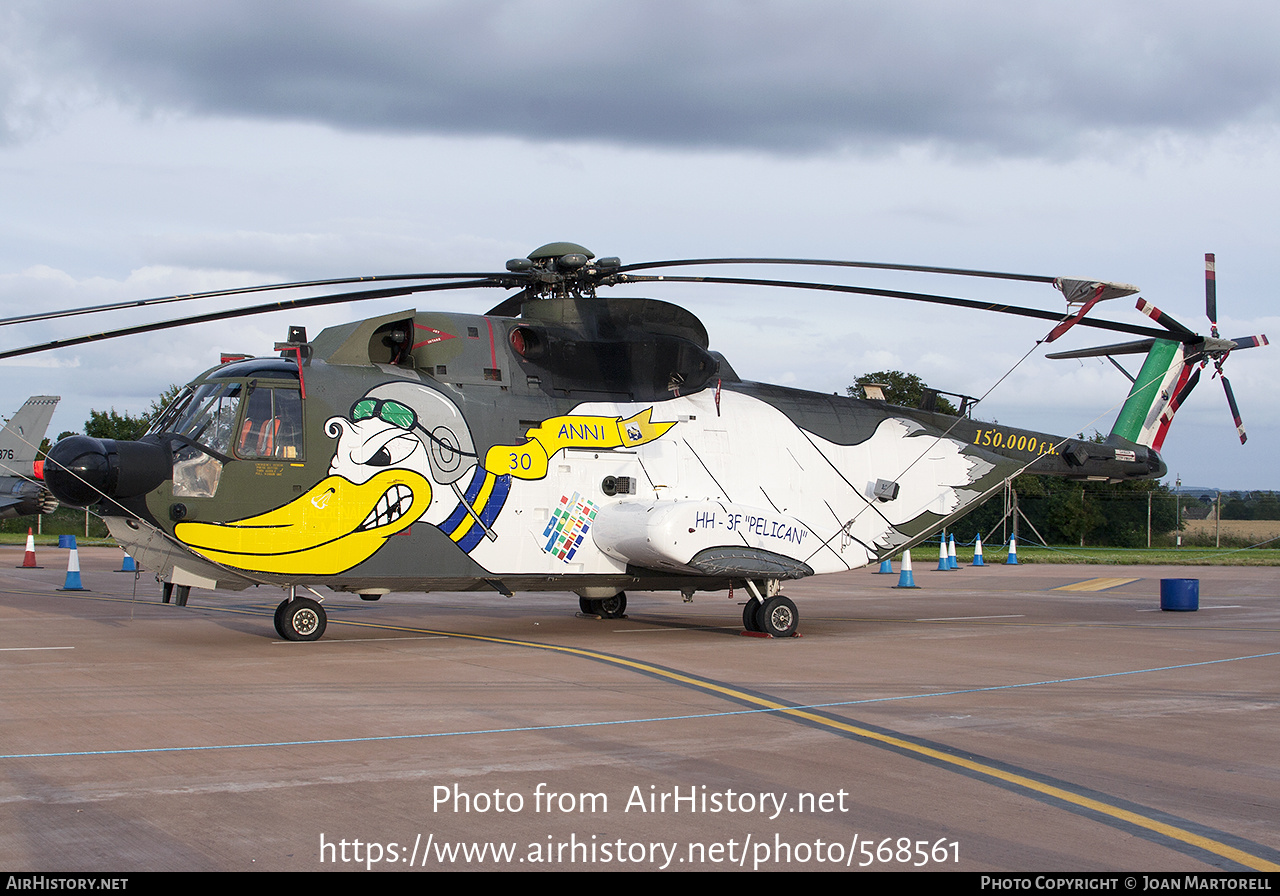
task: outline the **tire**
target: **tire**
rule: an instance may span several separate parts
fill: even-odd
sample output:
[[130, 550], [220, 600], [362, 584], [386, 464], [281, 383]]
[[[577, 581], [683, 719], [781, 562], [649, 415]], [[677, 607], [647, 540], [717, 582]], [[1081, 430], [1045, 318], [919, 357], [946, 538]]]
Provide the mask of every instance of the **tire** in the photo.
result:
[[282, 639], [288, 639], [282, 618], [285, 611], [289, 603], [289, 599], [285, 599], [276, 609], [274, 615], [274, 626], [277, 633]]
[[303, 597], [296, 597], [292, 600], [285, 602], [278, 611], [279, 617], [278, 629], [284, 639], [292, 641], [316, 641], [323, 635], [327, 625], [327, 616], [322, 606], [316, 601]]
[[579, 605], [582, 615], [595, 616], [601, 615], [597, 606], [598, 601], [579, 596]]
[[620, 592], [613, 597], [601, 599], [595, 602], [598, 614], [606, 619], [618, 619], [624, 617], [627, 604], [627, 599], [624, 592]]
[[753, 598], [749, 598], [743, 608], [742, 620], [744, 629], [749, 632], [757, 633], [762, 631], [759, 624], [758, 618], [758, 614], [761, 604]]
[[795, 604], [788, 598], [782, 595], [777, 595], [766, 600], [759, 610], [757, 616], [757, 622], [761, 631], [776, 638], [789, 637], [793, 635], [798, 625], [799, 615]]

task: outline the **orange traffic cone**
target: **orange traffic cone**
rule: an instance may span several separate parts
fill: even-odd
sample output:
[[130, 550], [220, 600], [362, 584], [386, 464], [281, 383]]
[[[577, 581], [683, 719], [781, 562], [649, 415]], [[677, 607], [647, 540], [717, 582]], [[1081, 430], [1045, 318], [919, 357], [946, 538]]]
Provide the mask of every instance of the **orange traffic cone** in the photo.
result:
[[38, 566], [36, 562], [33, 530], [29, 527], [23, 563], [19, 568], [31, 568], [38, 569], [43, 567]]

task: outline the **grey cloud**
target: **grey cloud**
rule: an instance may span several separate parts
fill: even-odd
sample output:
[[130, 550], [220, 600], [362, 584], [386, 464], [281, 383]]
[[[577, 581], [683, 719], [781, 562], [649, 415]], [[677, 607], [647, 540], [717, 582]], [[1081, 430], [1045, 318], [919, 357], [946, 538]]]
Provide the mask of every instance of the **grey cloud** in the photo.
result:
[[654, 3], [568, 2], [310, 2], [179, 4], [157, 0], [68, 0], [22, 6], [22, 21], [8, 39], [35, 42], [44, 78], [64, 79], [140, 109], [309, 121], [347, 130], [506, 136], [534, 140], [594, 140], [641, 146], [723, 148], [786, 153], [839, 149], [891, 151], [904, 145], [927, 144], [954, 151], [1033, 155], [1071, 155], [1097, 138], [1146, 136], [1158, 132], [1204, 134], [1241, 124], [1276, 124], [1280, 15], [1259, 4], [1205, 6], [1189, 3], [962, 4], [932, 0], [893, 3], [763, 2]]

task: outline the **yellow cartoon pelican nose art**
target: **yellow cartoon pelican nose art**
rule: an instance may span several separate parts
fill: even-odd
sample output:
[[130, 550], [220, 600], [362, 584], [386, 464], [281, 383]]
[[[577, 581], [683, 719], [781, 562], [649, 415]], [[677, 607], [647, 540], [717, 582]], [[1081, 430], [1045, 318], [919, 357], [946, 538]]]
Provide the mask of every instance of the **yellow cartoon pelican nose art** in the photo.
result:
[[[329, 470], [330, 475], [288, 504], [259, 515], [225, 523], [183, 522], [174, 527], [177, 538], [210, 560], [264, 573], [331, 575], [350, 569], [374, 554], [390, 538], [420, 519], [432, 502], [432, 482], [453, 487], [461, 503], [442, 527], [466, 551], [485, 535], [492, 537], [491, 526], [505, 499], [509, 487], [476, 465], [475, 445], [458, 407], [438, 393], [410, 383], [391, 383], [373, 389], [353, 405], [349, 417], [333, 417], [326, 422], [326, 434], [339, 440]], [[457, 483], [473, 468], [477, 470], [465, 494]]]
[[356, 565], [377, 551], [387, 538], [398, 533], [417, 520], [430, 502], [431, 484], [417, 472], [400, 469], [386, 469], [359, 484], [337, 475], [328, 476], [293, 502], [263, 514], [229, 523], [182, 522], [174, 529], [177, 537], [197, 552], [214, 561], [261, 572], [283, 574], [335, 574]]
[[[179, 521], [174, 536], [209, 560], [246, 570], [283, 575], [333, 575], [349, 570], [373, 556], [389, 538], [421, 520], [434, 524], [466, 553], [498, 537], [493, 527], [510, 494], [513, 480], [535, 480], [547, 477], [549, 459], [568, 447], [604, 450], [642, 445], [663, 436], [674, 422], [652, 423], [650, 407], [627, 418], [574, 414], [551, 418], [527, 430], [523, 443], [493, 445], [481, 456], [461, 411], [446, 395], [414, 383], [394, 382], [375, 387], [354, 403], [348, 416], [334, 416], [324, 424], [327, 436], [338, 439], [327, 477], [290, 503], [256, 516], [228, 522]], [[443, 499], [451, 490], [457, 502], [452, 508]]]

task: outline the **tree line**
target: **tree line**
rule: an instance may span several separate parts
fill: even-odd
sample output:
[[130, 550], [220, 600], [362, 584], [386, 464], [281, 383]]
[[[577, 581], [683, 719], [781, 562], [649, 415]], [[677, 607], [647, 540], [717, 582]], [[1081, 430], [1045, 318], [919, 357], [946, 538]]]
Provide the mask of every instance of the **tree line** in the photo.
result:
[[[90, 409], [90, 416], [85, 422], [83, 430], [84, 435], [96, 438], [106, 438], [125, 441], [133, 441], [142, 437], [153, 423], [183, 388], [176, 384], [171, 384], [162, 394], [152, 401], [150, 407], [146, 413], [135, 415], [126, 412], [120, 413], [113, 407], [106, 411]], [[58, 434], [58, 440], [77, 433], [72, 431], [64, 431]], [[49, 447], [46, 439], [46, 445], [42, 446], [41, 457]]]
[[1280, 520], [1280, 494], [1272, 491], [1235, 491], [1221, 493], [1221, 520]]

